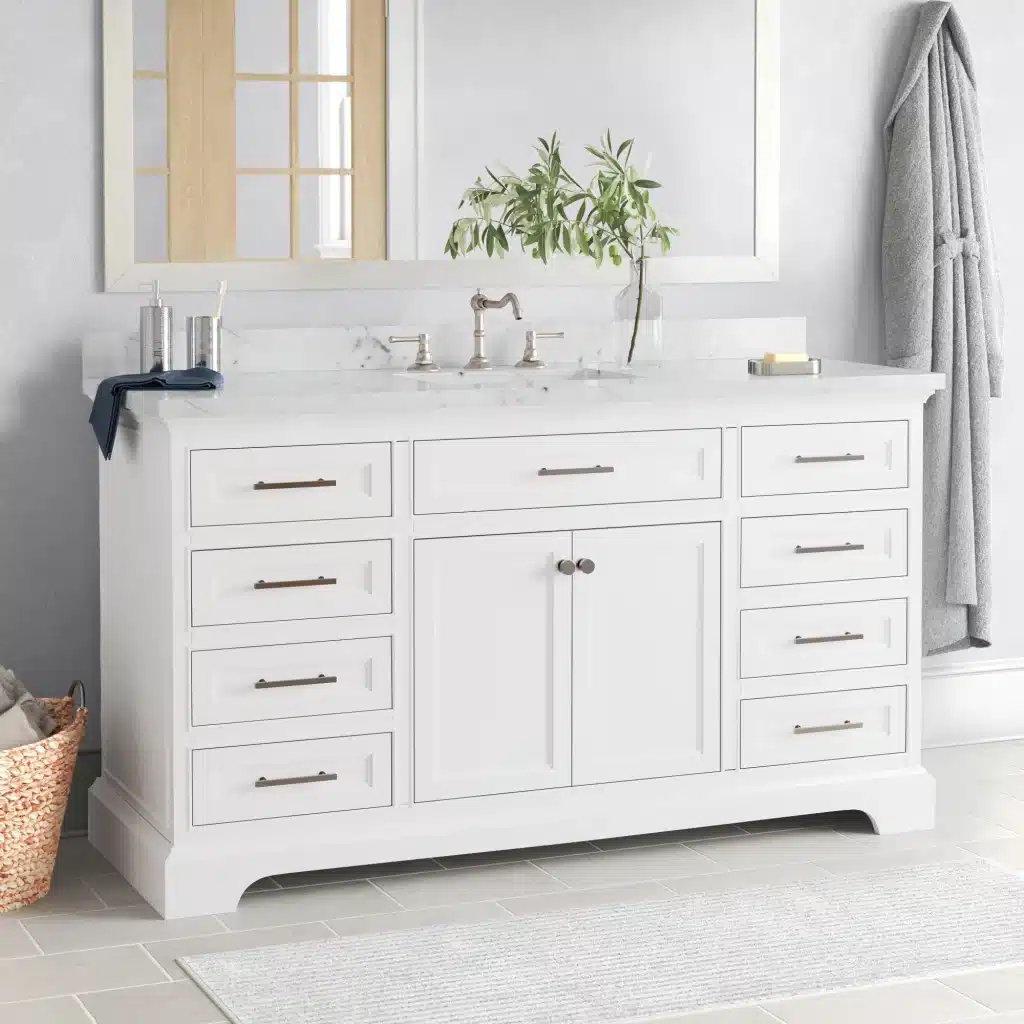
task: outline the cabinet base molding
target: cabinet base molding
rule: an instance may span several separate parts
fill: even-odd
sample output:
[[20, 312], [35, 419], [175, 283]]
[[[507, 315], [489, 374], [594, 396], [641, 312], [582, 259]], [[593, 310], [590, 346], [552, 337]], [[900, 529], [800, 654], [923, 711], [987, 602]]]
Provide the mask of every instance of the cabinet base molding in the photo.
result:
[[[705, 776], [532, 794], [532, 808], [511, 816], [501, 811], [484, 812], [478, 800], [389, 808], [387, 820], [353, 830], [343, 816], [321, 815], [293, 821], [285, 834], [260, 833], [258, 843], [242, 828], [231, 834], [220, 828], [172, 845], [100, 778], [90, 791], [89, 840], [165, 919], [234, 912], [246, 887], [270, 875], [576, 842], [745, 821], [846, 810], [864, 811], [880, 835], [933, 828], [936, 783], [924, 769], [914, 767], [795, 782], [780, 776], [769, 784], [758, 784], [758, 772], [728, 772]], [[309, 832], [309, 842], [297, 842], [296, 830]], [[577, 806], [567, 813], [566, 796]]]

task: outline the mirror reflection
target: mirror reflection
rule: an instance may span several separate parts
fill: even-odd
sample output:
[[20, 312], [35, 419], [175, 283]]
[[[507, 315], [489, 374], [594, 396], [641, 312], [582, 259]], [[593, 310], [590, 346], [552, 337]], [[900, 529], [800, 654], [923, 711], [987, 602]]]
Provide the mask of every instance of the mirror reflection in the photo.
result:
[[[487, 167], [525, 169], [538, 136], [558, 132], [582, 177], [589, 174], [584, 147], [610, 131], [618, 139], [635, 138], [641, 165], [661, 184], [658, 211], [681, 230], [673, 256], [750, 256], [754, 255], [756, 0], [515, 0], [391, 0], [393, 30], [396, 9], [408, 6], [417, 35], [414, 61], [398, 60], [389, 35], [387, 0], [133, 0], [135, 255], [142, 262], [383, 260], [390, 254], [439, 261], [462, 193]], [[416, 126], [388, 120], [397, 103], [416, 112]], [[388, 198], [401, 198], [402, 216], [388, 209]]]

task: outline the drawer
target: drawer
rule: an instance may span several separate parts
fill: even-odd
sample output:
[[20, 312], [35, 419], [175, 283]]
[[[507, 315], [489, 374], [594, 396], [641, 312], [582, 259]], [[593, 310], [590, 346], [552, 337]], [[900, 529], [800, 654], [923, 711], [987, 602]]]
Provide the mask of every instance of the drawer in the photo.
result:
[[906, 751], [906, 687], [893, 687], [746, 700], [741, 701], [741, 768], [750, 768], [857, 757], [902, 753]]
[[755, 518], [746, 518], [742, 522], [741, 579], [743, 588], [907, 576], [908, 563], [908, 512], [904, 510], [879, 511]]
[[907, 600], [886, 600], [749, 610], [740, 613], [741, 677], [746, 678], [835, 671], [902, 665], [907, 662]]
[[718, 429], [429, 441], [415, 443], [414, 505], [416, 514], [425, 514], [716, 498], [721, 497], [721, 433]]
[[742, 429], [742, 493], [745, 497], [843, 491], [906, 488], [908, 484], [909, 432], [905, 421], [748, 427]]
[[368, 639], [193, 652], [191, 659], [191, 705], [193, 726], [239, 723], [384, 710], [392, 707], [392, 643], [390, 637]]
[[390, 806], [392, 799], [392, 737], [390, 733], [192, 751], [192, 821], [195, 826]]
[[392, 610], [391, 541], [377, 541], [202, 551], [192, 553], [191, 601], [193, 626], [251, 623], [301, 619], [389, 614]]
[[389, 517], [392, 513], [391, 473], [392, 473], [391, 443], [375, 443], [192, 451], [190, 472], [191, 522], [194, 527], [358, 518]]

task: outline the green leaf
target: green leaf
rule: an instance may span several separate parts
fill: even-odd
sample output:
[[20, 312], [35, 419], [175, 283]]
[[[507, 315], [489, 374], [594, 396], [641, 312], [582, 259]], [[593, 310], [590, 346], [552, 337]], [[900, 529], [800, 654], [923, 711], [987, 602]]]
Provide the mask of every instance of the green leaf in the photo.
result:
[[662, 186], [659, 182], [648, 179], [637, 179], [634, 183], [637, 187], [645, 189], [652, 189], [650, 190], [661, 188]]

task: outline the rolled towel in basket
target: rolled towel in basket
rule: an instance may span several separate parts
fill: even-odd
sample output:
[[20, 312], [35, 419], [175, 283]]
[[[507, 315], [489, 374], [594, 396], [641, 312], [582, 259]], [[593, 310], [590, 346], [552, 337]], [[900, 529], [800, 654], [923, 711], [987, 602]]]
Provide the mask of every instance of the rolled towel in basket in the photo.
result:
[[13, 673], [0, 666], [0, 751], [36, 742], [51, 735], [57, 728], [56, 723], [39, 702], [35, 700]]

